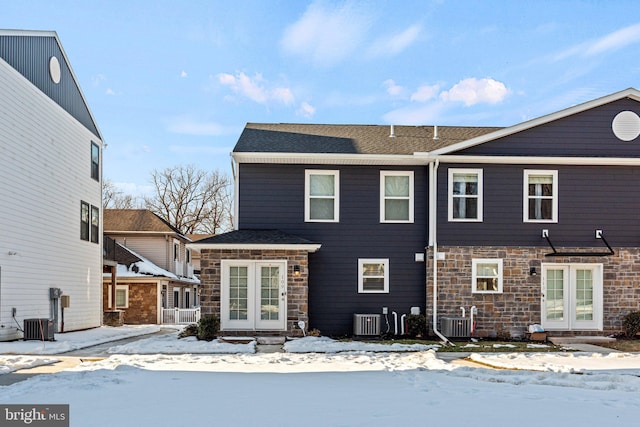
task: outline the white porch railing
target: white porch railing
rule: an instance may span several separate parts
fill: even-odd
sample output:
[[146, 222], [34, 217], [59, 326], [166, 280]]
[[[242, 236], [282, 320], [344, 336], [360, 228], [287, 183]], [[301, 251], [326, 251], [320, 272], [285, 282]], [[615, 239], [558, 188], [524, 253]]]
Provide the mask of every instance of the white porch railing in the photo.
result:
[[199, 307], [198, 308], [184, 309], [176, 308], [162, 309], [162, 324], [188, 324], [197, 323], [200, 319], [201, 315], [201, 311]]

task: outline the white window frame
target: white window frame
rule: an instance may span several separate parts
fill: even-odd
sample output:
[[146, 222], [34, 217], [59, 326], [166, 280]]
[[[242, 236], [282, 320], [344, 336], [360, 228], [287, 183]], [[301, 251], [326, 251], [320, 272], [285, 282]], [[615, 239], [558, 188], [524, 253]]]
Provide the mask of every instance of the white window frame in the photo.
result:
[[[340, 199], [339, 195], [340, 183], [339, 184], [340, 176], [340, 170], [334, 170], [309, 169], [305, 171], [305, 222], [318, 222], [335, 223], [339, 222], [339, 204]], [[312, 175], [330, 175], [334, 176], [334, 193], [333, 197], [334, 201], [334, 210], [333, 219], [315, 219], [311, 218], [311, 199], [313, 198], [310, 194], [310, 180]], [[321, 198], [328, 198], [330, 197], [324, 196]]]
[[[489, 259], [472, 259], [472, 293], [477, 294], [499, 294], [503, 293], [503, 259], [495, 258]], [[477, 286], [477, 282], [479, 278], [486, 278], [489, 277], [496, 277], [498, 284], [498, 290], [479, 290]], [[497, 264], [497, 276], [477, 276], [477, 264]]]
[[[558, 223], [558, 170], [524, 170], [523, 181], [523, 222], [528, 223]], [[533, 219], [529, 218], [529, 201], [530, 197], [528, 193], [529, 181], [529, 176], [552, 176], [552, 219]]]
[[[414, 171], [380, 171], [380, 223], [414, 223]], [[389, 176], [409, 176], [409, 197], [386, 197], [385, 192], [385, 179]], [[404, 200], [408, 199], [409, 205], [409, 218], [406, 220], [387, 220], [386, 215], [385, 202], [387, 199]]]
[[[483, 222], [483, 169], [450, 168], [448, 171], [448, 222]], [[454, 174], [475, 174], [477, 177], [477, 195], [467, 195], [456, 197], [459, 198], [475, 197], [477, 200], [477, 207], [476, 218], [454, 218], [454, 196], [453, 192], [454, 186]]]
[[[389, 293], [389, 259], [377, 259], [366, 258], [362, 259], [358, 259], [358, 293]], [[384, 266], [384, 286], [383, 290], [368, 290], [364, 289], [364, 279], [363, 268], [365, 264], [380, 264], [381, 262]]]
[[[108, 307], [110, 307], [114, 309], [123, 308], [128, 308], [129, 306], [129, 286], [127, 285], [116, 285], [116, 292], [119, 291], [124, 291], [125, 293], [125, 304], [124, 306], [120, 306], [114, 307], [114, 305], [112, 299], [112, 286], [114, 285], [108, 285]], [[117, 295], [116, 298], [117, 300]]]

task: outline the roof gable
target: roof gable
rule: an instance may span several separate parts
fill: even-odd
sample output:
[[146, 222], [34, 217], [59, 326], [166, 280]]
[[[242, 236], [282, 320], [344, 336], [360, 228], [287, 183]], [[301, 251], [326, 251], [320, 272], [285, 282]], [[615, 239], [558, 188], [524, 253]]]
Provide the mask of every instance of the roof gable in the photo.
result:
[[[57, 33], [52, 31], [34, 31], [0, 30], [0, 59], [5, 61], [51, 99], [59, 105], [102, 141], [101, 135], [60, 42]], [[59, 83], [54, 82], [50, 70], [50, 62], [53, 57], [56, 58], [59, 69]]]
[[126, 232], [151, 232], [169, 234], [177, 234], [188, 240], [179, 230], [149, 210], [145, 209], [105, 209], [103, 216], [103, 229], [105, 233]]
[[[459, 154], [465, 150], [469, 154], [475, 151], [470, 148], [475, 147], [533, 129], [552, 124], [552, 123], [593, 110], [597, 110], [608, 105], [614, 105], [620, 101], [627, 100], [634, 101], [630, 105], [634, 105], [637, 111], [640, 100], [640, 91], [633, 88], [628, 89], [618, 92], [590, 101], [534, 119], [524, 122], [464, 141], [434, 150], [428, 153], [431, 155]], [[608, 122], [608, 135], [612, 135], [611, 130], [611, 117]], [[541, 152], [537, 155], [547, 155], [550, 153], [545, 152]], [[640, 115], [640, 111], [636, 112]]]

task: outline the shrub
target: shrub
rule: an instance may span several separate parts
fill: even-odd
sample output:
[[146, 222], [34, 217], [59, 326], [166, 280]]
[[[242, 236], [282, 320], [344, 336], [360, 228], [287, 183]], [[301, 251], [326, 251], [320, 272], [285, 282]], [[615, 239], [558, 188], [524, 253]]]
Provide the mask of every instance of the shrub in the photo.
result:
[[198, 325], [196, 324], [191, 324], [187, 326], [179, 333], [178, 338], [183, 338], [191, 336], [197, 336], [198, 334]]
[[624, 317], [622, 322], [625, 333], [628, 338], [634, 338], [640, 331], [640, 311], [634, 311], [636, 312], [631, 312]]
[[219, 321], [217, 317], [213, 315], [206, 315], [201, 317], [198, 323], [197, 328], [197, 339], [202, 340], [211, 341], [217, 338], [217, 334], [219, 330]]
[[426, 317], [423, 315], [410, 314], [407, 318], [407, 334], [412, 337], [426, 337], [427, 333], [427, 328]]

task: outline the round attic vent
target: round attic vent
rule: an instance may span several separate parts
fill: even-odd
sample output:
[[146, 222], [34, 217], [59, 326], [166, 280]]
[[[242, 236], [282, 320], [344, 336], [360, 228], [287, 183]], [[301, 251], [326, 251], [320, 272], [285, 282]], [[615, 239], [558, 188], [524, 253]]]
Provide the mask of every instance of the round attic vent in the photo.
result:
[[622, 111], [616, 115], [612, 122], [612, 128], [613, 132], [617, 138], [623, 141], [631, 141], [637, 138], [640, 134], [640, 117], [635, 112], [629, 111]]
[[59, 83], [61, 79], [61, 72], [60, 65], [58, 59], [54, 56], [53, 55], [50, 59], [49, 64], [49, 68], [50, 76], [52, 80], [55, 84]]

